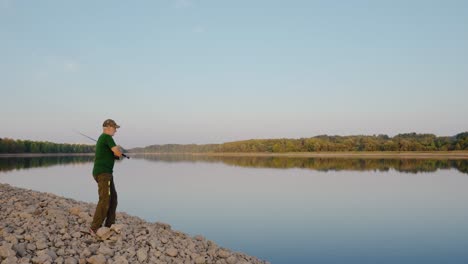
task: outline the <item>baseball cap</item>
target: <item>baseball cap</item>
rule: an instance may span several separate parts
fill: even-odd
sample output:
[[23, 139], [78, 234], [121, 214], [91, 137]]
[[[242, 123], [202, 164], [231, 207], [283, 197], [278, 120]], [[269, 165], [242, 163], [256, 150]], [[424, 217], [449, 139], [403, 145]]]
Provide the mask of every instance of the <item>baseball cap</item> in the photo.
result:
[[104, 127], [109, 127], [109, 126], [111, 127], [120, 128], [120, 126], [116, 124], [116, 122], [115, 121], [111, 119], [108, 119], [104, 121], [103, 126]]

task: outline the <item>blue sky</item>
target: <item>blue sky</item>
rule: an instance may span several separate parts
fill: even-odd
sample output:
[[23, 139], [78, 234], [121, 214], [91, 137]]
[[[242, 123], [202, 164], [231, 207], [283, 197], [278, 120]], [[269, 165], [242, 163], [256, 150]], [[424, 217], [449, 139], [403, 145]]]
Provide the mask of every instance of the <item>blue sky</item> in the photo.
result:
[[392, 135], [409, 132], [428, 133], [445, 136], [468, 130], [468, 1], [460, 1], [209, 1], [183, 0], [145, 1], [32, 1], [0, 0], [0, 137], [74, 143], [92, 143], [72, 131], [77, 130], [95, 137], [99, 135], [102, 122], [107, 118], [114, 118], [122, 127], [115, 136], [117, 142], [126, 147], [173, 143], [215, 143], [254, 138], [297, 138], [320, 135], [385, 134]]

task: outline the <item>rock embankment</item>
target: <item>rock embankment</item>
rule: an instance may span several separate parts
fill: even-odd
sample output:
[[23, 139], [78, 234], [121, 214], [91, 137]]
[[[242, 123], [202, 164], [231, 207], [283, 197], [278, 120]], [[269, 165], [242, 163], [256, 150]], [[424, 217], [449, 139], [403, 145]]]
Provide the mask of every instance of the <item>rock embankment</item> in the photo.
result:
[[256, 258], [222, 248], [201, 236], [191, 237], [181, 232], [172, 230], [168, 224], [160, 223], [149, 223], [139, 218], [123, 213], [117, 213], [117, 223], [110, 228], [100, 228], [96, 237], [85, 233], [92, 220], [95, 204], [81, 202], [47, 193], [43, 193], [10, 186], [6, 184], [0, 184], [0, 264], [19, 263], [52, 263], [79, 264], [90, 263], [95, 264], [114, 263], [118, 264], [131, 263], [199, 263], [227, 264], [248, 263], [269, 263]]

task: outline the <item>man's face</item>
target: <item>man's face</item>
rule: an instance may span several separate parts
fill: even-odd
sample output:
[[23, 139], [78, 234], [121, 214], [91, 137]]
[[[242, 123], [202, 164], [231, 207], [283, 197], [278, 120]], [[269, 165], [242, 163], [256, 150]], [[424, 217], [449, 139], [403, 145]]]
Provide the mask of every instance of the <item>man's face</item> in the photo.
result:
[[114, 127], [110, 126], [106, 127], [105, 126], [105, 130], [104, 132], [109, 135], [112, 136], [114, 136], [117, 131], [118, 130]]

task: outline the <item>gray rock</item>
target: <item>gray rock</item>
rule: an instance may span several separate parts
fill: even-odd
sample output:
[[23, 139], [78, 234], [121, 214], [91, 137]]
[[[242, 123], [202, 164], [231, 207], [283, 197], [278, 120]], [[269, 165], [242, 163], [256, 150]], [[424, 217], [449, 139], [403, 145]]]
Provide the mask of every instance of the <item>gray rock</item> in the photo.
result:
[[33, 244], [27, 244], [26, 249], [27, 247], [27, 250], [31, 251], [35, 251], [36, 250], [36, 246]]
[[91, 251], [87, 248], [86, 248], [81, 252], [80, 256], [82, 256], [86, 258], [90, 257], [92, 255]]
[[48, 246], [46, 241], [42, 240], [36, 242], [36, 246], [37, 250], [41, 250], [47, 248]]
[[102, 227], [98, 229], [96, 233], [98, 237], [99, 237], [103, 240], [107, 240], [112, 234], [111, 230], [109, 229], [111, 228], [106, 227]]
[[222, 258], [228, 258], [231, 254], [231, 253], [225, 250], [221, 249], [219, 249], [217, 253], [218, 256]]
[[103, 228], [99, 231], [100, 237], [93, 237], [79, 232], [90, 225], [91, 217], [89, 213], [95, 210], [96, 204], [80, 202], [45, 193], [41, 193], [14, 187], [0, 183], [0, 203], [3, 207], [0, 211], [0, 262], [7, 263], [29, 263], [86, 264], [86, 262], [102, 264], [155, 263], [196, 263], [225, 264], [250, 263], [255, 264], [268, 263], [243, 254], [233, 253], [227, 249], [221, 249], [216, 244], [200, 235], [191, 237], [182, 232], [172, 230], [169, 224], [161, 223], [149, 223], [141, 219], [121, 212], [117, 213], [117, 223], [110, 228]]
[[122, 256], [119, 256], [114, 258], [114, 263], [112, 264], [127, 264], [129, 263], [126, 258]]
[[100, 255], [96, 255], [91, 257], [87, 259], [86, 259], [88, 263], [95, 264], [104, 264], [106, 263], [106, 259], [103, 255], [99, 254]]
[[80, 213], [79, 214], [79, 218], [84, 220], [86, 221], [90, 220], [91, 217], [90, 216], [87, 212], [82, 212]]
[[55, 222], [59, 229], [60, 228], [64, 228], [68, 226], [68, 220], [65, 218], [63, 217], [59, 217], [55, 219]]
[[74, 249], [66, 249], [65, 251], [65, 255], [74, 255], [78, 252]]
[[26, 234], [24, 238], [25, 240], [31, 242], [33, 240], [33, 236], [29, 235], [31, 234]]
[[197, 235], [193, 238], [198, 241], [202, 241], [206, 239], [204, 237], [200, 235]]
[[120, 234], [125, 227], [125, 225], [121, 224], [114, 224], [109, 228], [118, 234]]
[[18, 244], [18, 240], [16, 236], [14, 235], [8, 235], [5, 237], [5, 241], [9, 242], [10, 244], [14, 245]]
[[237, 262], [237, 258], [234, 256], [232, 255], [226, 259], [226, 262], [229, 264], [236, 264]]
[[99, 253], [105, 256], [112, 256], [114, 255], [114, 251], [108, 247], [104, 245], [101, 245], [98, 251], [98, 253]]
[[34, 257], [32, 260], [33, 263], [42, 264], [47, 262], [52, 263], [53, 261], [51, 257], [47, 254], [41, 254], [41, 255]]
[[17, 254], [21, 257], [25, 257], [27, 254], [26, 249], [26, 245], [25, 243], [21, 243], [13, 246], [13, 250], [16, 251]]
[[147, 258], [148, 257], [147, 250], [146, 248], [141, 248], [137, 251], [136, 255], [137, 253], [137, 258], [139, 262], [144, 262]]
[[194, 259], [195, 264], [202, 264], [206, 263], [206, 261], [205, 257], [201, 256], [197, 257]]
[[64, 262], [64, 264], [78, 264], [78, 262], [75, 258], [71, 257], [67, 257]]
[[88, 247], [89, 251], [93, 254], [97, 254], [97, 252], [100, 246], [100, 244], [99, 244], [95, 243], [97, 244], [92, 244]]
[[65, 249], [63, 248], [59, 248], [56, 253], [58, 256], [64, 256], [65, 254]]
[[134, 247], [130, 247], [126, 250], [128, 253], [130, 258], [136, 255], [136, 251]]
[[17, 264], [18, 259], [15, 256], [11, 256], [7, 258], [0, 263], [2, 264]]
[[157, 240], [155, 239], [153, 239], [148, 242], [153, 249], [154, 249], [159, 245]]
[[0, 257], [3, 258], [7, 258], [12, 257], [16, 255], [16, 252], [12, 249], [12, 245], [7, 243], [0, 247]]
[[154, 253], [154, 256], [158, 258], [162, 255], [162, 252], [161, 251], [157, 251], [157, 249]]
[[19, 259], [17, 263], [20, 264], [27, 264], [31, 263], [31, 260], [28, 258], [24, 257], [20, 259]]
[[62, 210], [56, 209], [49, 209], [46, 211], [48, 219], [52, 219], [56, 218], [61, 217], [65, 214], [64, 213]]
[[25, 233], [25, 230], [21, 228], [19, 228], [15, 230], [14, 233], [18, 235], [21, 235]]
[[81, 212], [81, 208], [77, 207], [73, 207], [69, 209], [69, 213], [72, 215], [78, 216]]
[[54, 245], [56, 248], [59, 248], [64, 246], [66, 244], [61, 240], [57, 240]]
[[171, 248], [167, 249], [165, 253], [167, 253], [165, 254], [172, 257], [176, 257], [178, 254], [178, 250], [173, 247], [169, 247]]
[[29, 219], [33, 217], [32, 214], [23, 212], [19, 214], [19, 217], [23, 219]]
[[48, 250], [47, 253], [52, 259], [53, 261], [58, 257], [56, 253], [52, 250]]
[[156, 222], [156, 226], [157, 226], [163, 229], [167, 230], [171, 230], [171, 226], [168, 224], [160, 222]]

